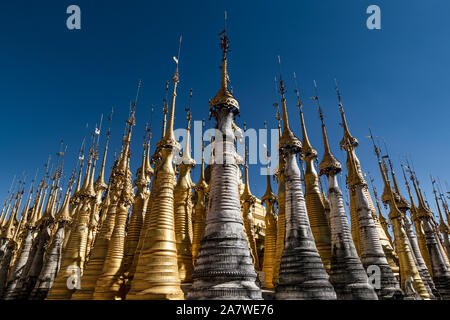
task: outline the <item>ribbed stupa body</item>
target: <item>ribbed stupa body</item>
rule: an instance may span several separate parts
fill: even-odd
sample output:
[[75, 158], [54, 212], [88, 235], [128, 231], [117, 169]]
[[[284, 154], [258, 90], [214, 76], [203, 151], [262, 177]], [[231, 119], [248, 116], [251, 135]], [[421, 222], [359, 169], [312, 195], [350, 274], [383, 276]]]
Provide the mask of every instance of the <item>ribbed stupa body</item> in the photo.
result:
[[275, 287], [278, 283], [278, 279], [282, 254], [284, 247], [285, 242], [286, 224], [285, 206], [286, 202], [285, 184], [285, 180], [284, 171], [285, 165], [284, 160], [280, 153], [279, 160], [279, 170], [277, 174], [278, 181], [277, 204], [278, 202], [277, 222], [277, 226], [276, 247], [274, 260], [273, 275], [273, 283]]
[[433, 276], [433, 268], [432, 268], [430, 256], [427, 248], [426, 241], [425, 233], [423, 227], [423, 222], [416, 216], [412, 215], [412, 218], [416, 232], [418, 243], [419, 248], [424, 261], [431, 276]]
[[352, 236], [357, 250], [360, 256], [362, 256], [359, 221], [359, 208], [358, 199], [361, 199], [361, 192], [363, 193], [368, 205], [379, 241], [387, 261], [395, 276], [399, 274], [398, 259], [394, 250], [380, 223], [369, 191], [361, 170], [360, 162], [356, 155], [355, 148], [358, 144], [357, 139], [351, 136], [348, 129], [343, 111], [340, 112], [344, 121], [344, 137], [341, 142], [341, 148], [346, 150], [347, 155], [347, 159], [346, 163], [348, 172], [347, 182], [349, 186], [350, 198], [350, 211]]
[[430, 296], [424, 284], [417, 268], [409, 242], [407, 237], [406, 232], [401, 220], [401, 217], [390, 217], [392, 223], [394, 234], [395, 244], [399, 258], [400, 266], [400, 276], [402, 288], [406, 293], [405, 283], [406, 279], [412, 277], [412, 283], [415, 290], [423, 299], [430, 299]]
[[[387, 236], [377, 216], [375, 208], [372, 201], [371, 196], [366, 183], [364, 179], [362, 178], [361, 182], [364, 186], [359, 187], [355, 185], [359, 182], [350, 182], [348, 178], [347, 181], [349, 182], [350, 198], [351, 215], [351, 219], [352, 231], [354, 225], [358, 226], [357, 230], [359, 230], [358, 222], [358, 196], [355, 189], [361, 188], [365, 198], [367, 199], [369, 208], [375, 228], [377, 234], [382, 248], [389, 265], [395, 275], [399, 274], [398, 258], [396, 253], [391, 244], [391, 242]], [[360, 242], [360, 235], [357, 236], [359, 246], [357, 246], [357, 250], [362, 245]], [[356, 241], [354, 237], [355, 245], [356, 247]], [[356, 218], [356, 221], [352, 220]], [[360, 255], [362, 254], [360, 251]]]
[[263, 263], [262, 270], [265, 275], [265, 288], [274, 288], [273, 279], [274, 264], [276, 248], [277, 226], [277, 217], [275, 211], [276, 198], [271, 189], [270, 184], [270, 175], [268, 175], [268, 188], [265, 195], [263, 196], [262, 200], [266, 205], [265, 227], [264, 250]]
[[[388, 216], [391, 221], [394, 235], [396, 251], [399, 257], [400, 275], [400, 280], [401, 286], [405, 293], [405, 299], [430, 299], [430, 296], [418, 270], [417, 261], [411, 248], [410, 242], [405, 229], [404, 220], [405, 212], [411, 207], [402, 196], [399, 190], [393, 169], [390, 161], [392, 179], [394, 183], [395, 193], [391, 187], [388, 175], [386, 164], [381, 162], [379, 150], [374, 143], [375, 153], [377, 154], [379, 167], [384, 183], [384, 191], [381, 199], [385, 204], [389, 204], [390, 210]], [[407, 287], [412, 285], [412, 291]]]
[[396, 299], [401, 298], [403, 294], [400, 288], [398, 281], [389, 265], [382, 247], [372, 213], [369, 206], [369, 202], [364, 191], [364, 184], [357, 184], [353, 186], [356, 199], [355, 198], [358, 216], [359, 237], [361, 246], [361, 261], [366, 270], [371, 266], [377, 266], [380, 271], [380, 288], [375, 288], [379, 299]]
[[63, 250], [64, 252], [66, 248], [70, 238], [71, 233], [75, 223], [76, 223], [79, 211], [80, 206], [80, 202], [81, 200], [77, 193], [75, 192], [73, 196], [71, 197], [70, 202], [70, 215], [72, 219], [70, 223], [66, 224], [65, 232], [65, 236], [63, 244]]
[[441, 252], [438, 247], [438, 241], [436, 233], [431, 224], [431, 218], [425, 215], [421, 216], [419, 214], [419, 218], [423, 221], [423, 231], [424, 229], [426, 243], [430, 258], [432, 267], [432, 275], [434, 284], [440, 295], [444, 300], [450, 300], [450, 273], [445, 263], [445, 260]]
[[36, 222], [39, 208], [45, 183], [42, 181], [39, 186], [38, 196], [35, 198], [33, 206], [29, 211], [26, 224], [21, 237], [22, 239], [17, 254], [16, 258], [10, 272], [4, 294], [2, 298], [6, 300], [14, 299], [18, 291], [16, 289], [19, 284], [28, 271], [27, 266], [31, 266], [31, 260], [29, 263], [29, 257], [30, 257], [33, 245], [33, 238], [36, 227]]
[[256, 270], [260, 270], [259, 260], [258, 253], [256, 246], [255, 232], [254, 219], [252, 211], [256, 202], [256, 197], [252, 195], [250, 190], [249, 183], [248, 168], [247, 161], [246, 159], [245, 168], [245, 182], [242, 194], [240, 195], [242, 212], [244, 227], [249, 245], [251, 253], [254, 266]]
[[131, 288], [131, 284], [133, 281], [139, 259], [140, 254], [145, 241], [146, 230], [148, 230], [150, 223], [150, 219], [152, 206], [154, 197], [153, 195], [157, 193], [156, 191], [158, 186], [155, 184], [157, 172], [155, 164], [155, 169], [152, 182], [150, 194], [148, 198], [146, 210], [142, 227], [140, 233], [139, 238], [135, 252], [133, 258], [131, 265], [126, 272], [124, 282], [124, 286], [121, 292], [124, 298], [126, 297]]
[[[39, 233], [37, 233], [35, 239], [31, 239], [31, 247], [28, 254], [26, 258], [27, 258], [25, 264], [22, 269], [22, 271], [17, 273], [19, 276], [15, 283], [11, 283], [11, 288], [7, 288], [7, 292], [5, 292], [5, 299], [9, 300], [20, 299], [25, 299], [23, 293], [26, 287], [26, 279], [28, 274], [30, 270], [36, 253], [38, 249], [39, 239]], [[32, 238], [36, 230], [33, 230]]]
[[300, 107], [300, 115], [302, 131], [302, 152], [305, 163], [304, 179], [305, 185], [305, 190], [304, 194], [311, 230], [312, 230], [316, 245], [325, 268], [328, 273], [330, 269], [331, 253], [331, 234], [329, 222], [326, 214], [325, 205], [319, 187], [319, 178], [314, 166], [314, 161], [317, 157], [317, 151], [312, 147], [307, 134], [303, 113], [301, 106], [300, 100], [298, 97], [298, 104]]
[[450, 242], [449, 238], [448, 229], [443, 224], [442, 219], [438, 229], [441, 233], [443, 238], [443, 245], [445, 249], [445, 254], [448, 256], [446, 257], [450, 256]]
[[353, 242], [345, 211], [342, 193], [338, 185], [336, 174], [330, 174], [328, 178], [329, 183], [328, 198], [330, 202], [330, 221], [331, 229], [332, 251], [331, 261], [330, 280], [335, 290], [339, 300], [378, 300], [377, 296], [373, 288], [368, 282], [368, 278], [365, 270], [362, 265]]
[[0, 263], [0, 296], [1, 298], [4, 294], [10, 268], [10, 265], [12, 261], [14, 254], [17, 249], [17, 244], [15, 240], [11, 238], [8, 242], [8, 244], [3, 257]]
[[31, 250], [33, 242], [33, 236], [35, 228], [34, 226], [29, 225], [26, 229], [24, 238], [19, 249], [18, 254], [8, 280], [4, 295], [3, 295], [2, 299], [8, 300], [10, 299], [14, 299], [15, 297], [16, 288], [21, 278], [25, 272], [27, 272], [26, 266]]
[[52, 230], [54, 225], [54, 221], [52, 217], [51, 221], [42, 221], [41, 226], [37, 228], [38, 232], [36, 237], [35, 242], [37, 242], [37, 247], [34, 255], [33, 260], [27, 274], [24, 282], [19, 293], [19, 298], [24, 299], [28, 298], [35, 285], [37, 281], [41, 271], [44, 264], [44, 257], [51, 238]]
[[120, 189], [122, 190], [117, 207], [117, 211], [115, 215], [115, 219], [114, 228], [109, 242], [106, 256], [103, 265], [102, 271], [97, 280], [95, 286], [93, 297], [94, 300], [110, 300], [118, 298], [118, 294], [121, 286], [121, 280], [120, 278], [123, 274], [121, 268], [124, 255], [125, 240], [126, 234], [126, 225], [129, 209], [133, 201], [134, 196], [131, 184], [131, 174], [127, 165], [126, 172], [121, 171], [122, 175]]
[[33, 244], [36, 248], [33, 252], [33, 256], [29, 256], [31, 263], [28, 268], [27, 273], [23, 275], [21, 285], [19, 289], [17, 298], [22, 299], [27, 299], [34, 287], [37, 281], [44, 264], [44, 258], [51, 238], [53, 229], [55, 225], [54, 212], [56, 208], [56, 201], [58, 193], [58, 181], [55, 186], [56, 175], [54, 175], [50, 195], [48, 199], [44, 213], [37, 223], [36, 234], [35, 240]]
[[117, 211], [117, 201], [113, 200], [114, 204], [110, 205], [107, 211], [105, 219], [101, 228], [95, 240], [88, 263], [87, 263], [80, 281], [80, 289], [74, 292], [70, 299], [77, 300], [86, 300], [91, 299], [94, 291], [97, 280], [102, 271], [107, 252], [108, 247], [114, 228]]
[[80, 281], [80, 288], [70, 297], [75, 300], [87, 300], [91, 299], [95, 288], [96, 282], [102, 271], [108, 248], [109, 243], [114, 229], [116, 218], [118, 202], [121, 194], [120, 181], [120, 175], [117, 174], [118, 161], [116, 161], [112, 170], [109, 182], [109, 190], [105, 200], [109, 200], [109, 204], [105, 209], [103, 216], [100, 218], [102, 222], [101, 225], [100, 230], [95, 238], [94, 245], [90, 253], [90, 257], [84, 269], [84, 271]]
[[177, 246], [178, 268], [179, 276], [182, 283], [191, 281], [193, 272], [192, 243], [193, 232], [192, 227], [192, 188], [190, 176], [191, 164], [180, 164], [180, 172], [178, 180], [174, 190], [174, 206], [175, 226], [176, 242]]
[[195, 266], [196, 259], [198, 255], [200, 247], [200, 244], [204, 234], [206, 219], [207, 207], [207, 195], [206, 190], [207, 186], [205, 180], [200, 180], [195, 187], [196, 192], [197, 196], [197, 201], [195, 205], [192, 217], [193, 232], [192, 245], [192, 253], [193, 263]]
[[46, 253], [42, 268], [36, 283], [29, 296], [29, 300], [42, 300], [46, 298], [50, 289], [52, 286], [57, 273], [59, 269], [62, 255], [62, 248], [64, 240], [65, 228], [65, 222], [58, 223], [56, 231], [53, 235]]
[[244, 201], [242, 205], [242, 209], [243, 217], [244, 227], [249, 245], [250, 251], [251, 249], [252, 260], [256, 270], [259, 270], [259, 263], [258, 254], [256, 246], [255, 232], [253, 219], [252, 208], [253, 204], [248, 201]]
[[329, 224], [325, 212], [325, 206], [321, 197], [318, 182], [318, 176], [313, 164], [313, 158], [305, 158], [306, 165], [305, 172], [305, 192], [304, 196], [305, 198], [307, 211], [311, 227], [318, 251], [324, 265], [325, 269], [329, 272], [331, 265], [331, 233]]
[[329, 215], [331, 230], [331, 246], [332, 244], [331, 258], [330, 281], [334, 287], [338, 299], [343, 300], [377, 300], [378, 298], [373, 288], [368, 282], [367, 274], [360, 260], [353, 241], [344, 206], [344, 202], [342, 193], [337, 181], [337, 175], [341, 170], [341, 165], [331, 152], [329, 145], [328, 138], [323, 120], [323, 115], [317, 96], [317, 100], [319, 107], [319, 113], [322, 123], [322, 132], [324, 144], [324, 155], [319, 167], [321, 175], [325, 174], [328, 179], [328, 185]]
[[[193, 238], [192, 211], [193, 211], [192, 194], [193, 183], [190, 174], [191, 170], [195, 167], [195, 160], [191, 158], [191, 146], [190, 137], [191, 121], [192, 117], [191, 112], [191, 101], [187, 110], [187, 118], [188, 121], [184, 146], [180, 164], [178, 178], [174, 190], [174, 208], [175, 230], [177, 245], [178, 269], [180, 280], [183, 283], [191, 282], [193, 270], [192, 244]], [[203, 156], [203, 145], [202, 147], [202, 158]], [[192, 89], [190, 96], [192, 99]], [[203, 171], [203, 163], [202, 168]]]
[[92, 210], [95, 200], [95, 192], [93, 188], [93, 180], [90, 176], [91, 170], [91, 163], [89, 162], [85, 177], [84, 183], [80, 193], [81, 198], [78, 211], [74, 219], [68, 241], [61, 260], [61, 266], [57, 274], [52, 287], [49, 292], [47, 299], [52, 300], [65, 300], [70, 299], [76, 287], [69, 289], [67, 282], [70, 276], [71, 278], [74, 272], [79, 272], [80, 275], [83, 275], [86, 256], [85, 257], [88, 234], [88, 228]]
[[93, 246], [95, 238], [96, 237], [99, 225], [99, 215], [101, 207], [102, 199], [101, 201], [102, 195], [102, 190], [96, 190], [96, 195], [93, 204], [90, 216], [88, 227], [88, 234], [86, 242], [85, 263], [89, 260], [91, 250]]
[[443, 258], [446, 266], [449, 271], [450, 269], [450, 261], [447, 256], [442, 239], [439, 233], [437, 224], [435, 220], [433, 219], [431, 219], [432, 226], [434, 230], [435, 235], [438, 241], [438, 243], [437, 241], [439, 251], [440, 251]]
[[[261, 290], [256, 284], [256, 274], [253, 264], [243, 224], [238, 186], [238, 167], [236, 163], [236, 153], [234, 143], [235, 138], [232, 129], [232, 120], [233, 116], [230, 104], [226, 103], [216, 106], [215, 116], [217, 120], [217, 127], [222, 135], [222, 139], [216, 136], [215, 147], [215, 153], [210, 182], [210, 196], [205, 230], [196, 262], [193, 277], [193, 285], [187, 297], [189, 299], [262, 299]], [[226, 72], [226, 58], [224, 58], [222, 72]], [[233, 98], [232, 102], [238, 103]], [[224, 88], [224, 81], [221, 87]]]
[[412, 229], [412, 225], [409, 219], [405, 214], [403, 218], [404, 227], [408, 238], [411, 249], [415, 259], [417, 268], [424, 284], [425, 285], [430, 296], [431, 299], [439, 295], [432, 280], [432, 278], [426, 265], [418, 245], [417, 237]]
[[28, 298], [31, 300], [41, 300], [45, 299], [49, 291], [52, 286], [61, 263], [62, 251], [65, 235], [66, 225], [70, 223], [71, 221], [69, 206], [69, 199], [73, 183], [74, 173], [68, 187], [61, 207], [55, 217], [55, 224], [48, 247], [45, 254], [43, 264], [39, 275], [35, 285]]
[[120, 293], [123, 300], [129, 288], [130, 275], [130, 271], [137, 252], [138, 243], [142, 233], [145, 214], [148, 204], [150, 192], [148, 188], [150, 181], [150, 177], [147, 178], [142, 175], [138, 176], [144, 179], [137, 179], [135, 183], [138, 187], [135, 197], [132, 211], [127, 231], [125, 243], [124, 256], [122, 264], [122, 270], [124, 278], [123, 288], [122, 288]]
[[328, 276], [318, 253], [310, 226], [300, 178], [300, 171], [297, 165], [295, 153], [288, 149], [284, 155], [286, 161], [285, 174], [286, 204], [286, 233], [284, 250], [283, 250], [279, 274], [279, 282], [276, 288], [275, 295], [276, 299], [303, 299], [307, 300], [314, 299], [336, 299], [336, 294], [332, 286], [328, 280]]

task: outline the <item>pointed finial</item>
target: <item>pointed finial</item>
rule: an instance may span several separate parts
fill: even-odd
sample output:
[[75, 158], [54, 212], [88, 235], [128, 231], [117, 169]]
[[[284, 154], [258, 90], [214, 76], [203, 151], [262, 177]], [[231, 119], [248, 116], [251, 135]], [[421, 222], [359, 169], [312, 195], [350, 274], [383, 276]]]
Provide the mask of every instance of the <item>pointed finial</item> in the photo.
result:
[[315, 80], [313, 80], [313, 83], [316, 95], [313, 97], [311, 97], [312, 100], [316, 100], [318, 108], [319, 116], [322, 123], [323, 125], [324, 121], [323, 112], [321, 108], [320, 103], [318, 92], [318, 89], [317, 84]]
[[293, 74], [293, 76], [295, 84], [295, 89], [294, 91], [296, 95], [297, 99], [297, 105], [299, 108], [301, 113], [302, 111], [302, 103], [300, 97], [296, 75], [295, 71]]
[[226, 33], [227, 25], [227, 11], [224, 11], [224, 30]]
[[[226, 33], [226, 22], [225, 24], [225, 29], [217, 35], [220, 35], [222, 54], [222, 66], [220, 67], [221, 71], [221, 86], [218, 92], [214, 98], [210, 102], [210, 115], [214, 115], [217, 109], [221, 107], [226, 107], [231, 108], [232, 113], [238, 116], [239, 112], [239, 104], [230, 91], [228, 87], [230, 80], [228, 73], [228, 68], [227, 53], [229, 50], [229, 39]], [[225, 23], [227, 16], [225, 12]]]
[[284, 83], [282, 79], [282, 77], [281, 62], [280, 55], [277, 56], [278, 60], [279, 71], [280, 77], [279, 76], [280, 89], [280, 93], [282, 97], [282, 99], [284, 99], [285, 91]]
[[192, 115], [191, 112], [191, 107], [193, 91], [194, 90], [190, 89], [189, 100], [188, 108], [187, 106], [185, 109], [185, 110], [187, 113], [187, 122], [188, 120], [187, 130], [190, 130], [191, 124]]
[[[269, 152], [267, 147], [264, 143], [264, 147], [266, 148], [267, 170], [267, 174], [266, 191], [262, 198], [261, 199], [262, 202], [267, 202], [266, 205], [266, 206], [271, 202], [276, 202], [276, 197], [272, 190], [271, 185], [270, 177], [269, 160]], [[265, 123], [265, 129], [267, 125], [267, 124], [266, 120]]]
[[311, 158], [309, 159], [317, 158], [317, 152], [312, 146], [309, 140], [304, 119], [301, 100], [300, 99], [300, 94], [298, 89], [298, 85], [295, 72], [294, 73], [294, 79], [296, 88], [295, 91], [297, 98], [297, 105], [299, 108], [301, 124], [303, 141], [302, 142], [302, 154], [304, 159], [306, 159]]
[[335, 88], [337, 94], [339, 105], [342, 106], [341, 97], [338, 85], [336, 78], [334, 78]]
[[281, 68], [281, 60], [278, 54], [278, 61], [280, 72], [280, 77], [279, 84], [280, 82], [281, 103], [282, 107], [283, 127], [283, 132], [280, 138], [279, 143], [279, 147], [283, 149], [289, 149], [296, 153], [301, 152], [302, 145], [300, 141], [293, 133], [290, 128], [289, 123], [287, 109], [285, 94], [285, 90], [284, 83], [282, 79]]
[[159, 145], [164, 146], [172, 146], [179, 150], [179, 143], [175, 140], [174, 131], [175, 106], [175, 104], [177, 94], [176, 92], [179, 80], [179, 71], [178, 73], [180, 54], [182, 37], [180, 35], [178, 53], [178, 58], [173, 57], [176, 63], [176, 67], [174, 75], [172, 79], [173, 83], [172, 97], [170, 109], [170, 113], [168, 122], [164, 137], [159, 143]]
[[96, 181], [95, 180], [94, 186], [96, 191], [101, 190], [105, 190], [107, 187], [104, 176], [105, 176], [105, 170], [106, 160], [109, 143], [111, 132], [111, 127], [113, 112], [113, 107], [110, 114], [108, 118], [108, 128], [106, 141], [104, 150], [103, 155], [101, 169]]
[[162, 107], [163, 114], [163, 118], [162, 133], [162, 137], [164, 137], [166, 130], [167, 119], [166, 119], [168, 111], [168, 97], [169, 81], [166, 81], [165, 86], [166, 96], [163, 100], [163, 109]]

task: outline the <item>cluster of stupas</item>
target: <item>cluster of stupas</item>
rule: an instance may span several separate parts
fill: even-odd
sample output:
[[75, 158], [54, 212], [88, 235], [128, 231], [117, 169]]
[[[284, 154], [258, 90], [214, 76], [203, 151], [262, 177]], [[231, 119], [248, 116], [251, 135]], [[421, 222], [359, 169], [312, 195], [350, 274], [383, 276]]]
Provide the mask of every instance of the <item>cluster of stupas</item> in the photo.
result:
[[[140, 167], [134, 179], [130, 167], [130, 149], [137, 97], [131, 105], [120, 152], [105, 183], [105, 166], [110, 135], [108, 131], [101, 164], [99, 160], [99, 129], [92, 134], [90, 143], [83, 142], [78, 163], [63, 192], [64, 151], [60, 150], [54, 167], [48, 161], [42, 180], [36, 185], [34, 179], [26, 196], [24, 179], [11, 189], [0, 214], [0, 299], [102, 300], [121, 299], [349, 299], [362, 300], [393, 299], [450, 299], [450, 255], [449, 228], [450, 214], [447, 198], [440, 185], [433, 180], [434, 193], [440, 221], [436, 222], [426, 202], [412, 166], [401, 166], [410, 201], [402, 197], [390, 158], [380, 155], [380, 149], [372, 138], [384, 187], [381, 201], [390, 208], [387, 220], [383, 215], [375, 188], [375, 207], [356, 153], [358, 141], [350, 132], [338, 90], [338, 102], [344, 134], [339, 146], [347, 153], [347, 180], [350, 202], [349, 220], [337, 176], [343, 167], [331, 152], [317, 90], [315, 96], [321, 120], [324, 149], [317, 173], [318, 154], [309, 141], [299, 93], [296, 89], [301, 125], [302, 141], [296, 137], [290, 127], [283, 79], [280, 74], [281, 111], [277, 111], [279, 139], [279, 162], [275, 174], [279, 186], [276, 194], [271, 186], [271, 173], [268, 165], [267, 188], [261, 200], [251, 193], [246, 149], [244, 161], [235, 150], [240, 130], [233, 120], [239, 112], [239, 104], [229, 89], [227, 67], [228, 38], [225, 31], [221, 33], [222, 61], [220, 90], [210, 102], [210, 112], [223, 139], [214, 139], [210, 162], [206, 168], [203, 143], [199, 182], [193, 183], [190, 173], [197, 163], [191, 158], [190, 136], [191, 114], [188, 107], [187, 136], [182, 149], [174, 134], [174, 121], [179, 71], [177, 58], [170, 106], [165, 103], [163, 132], [152, 156], [150, 152], [151, 130], [147, 129]], [[323, 190], [319, 174], [328, 179], [328, 193]], [[85, 164], [84, 147], [89, 147]]]

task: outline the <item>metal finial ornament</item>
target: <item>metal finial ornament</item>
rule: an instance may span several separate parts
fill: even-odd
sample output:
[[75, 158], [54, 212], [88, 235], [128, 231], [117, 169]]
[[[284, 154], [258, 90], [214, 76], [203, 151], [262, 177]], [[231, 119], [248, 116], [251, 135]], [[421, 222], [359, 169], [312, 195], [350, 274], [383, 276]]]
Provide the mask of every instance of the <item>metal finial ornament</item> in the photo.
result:
[[189, 103], [185, 110], [187, 113], [187, 117], [188, 125], [187, 130], [190, 130], [192, 116], [191, 109], [192, 99], [193, 91], [194, 90], [190, 89], [189, 99]]
[[336, 78], [334, 78], [335, 88], [337, 95], [339, 104], [342, 105], [341, 96], [340, 92]]
[[299, 92], [297, 80], [296, 74], [294, 71], [293, 76], [295, 85], [295, 89], [294, 91], [296, 95], [297, 99], [297, 105], [301, 111], [302, 107], [302, 103], [300, 97], [300, 92]]
[[227, 105], [231, 107], [234, 115], [239, 115], [239, 104], [230, 91], [229, 87], [230, 80], [228, 72], [228, 67], [227, 52], [229, 52], [229, 39], [226, 33], [226, 28], [220, 34], [219, 32], [221, 42], [220, 44], [222, 51], [222, 64], [220, 68], [221, 70], [221, 86], [218, 92], [214, 98], [210, 102], [210, 108], [211, 116], [214, 116], [215, 112], [217, 111], [215, 107], [218, 106]]
[[315, 94], [317, 94], [313, 97], [311, 97], [312, 100], [316, 100], [318, 108], [319, 116], [320, 119], [323, 125], [324, 122], [324, 119], [323, 112], [321, 108], [320, 103], [318, 92], [318, 89], [317, 84], [315, 80], [313, 80], [314, 90], [315, 88]]

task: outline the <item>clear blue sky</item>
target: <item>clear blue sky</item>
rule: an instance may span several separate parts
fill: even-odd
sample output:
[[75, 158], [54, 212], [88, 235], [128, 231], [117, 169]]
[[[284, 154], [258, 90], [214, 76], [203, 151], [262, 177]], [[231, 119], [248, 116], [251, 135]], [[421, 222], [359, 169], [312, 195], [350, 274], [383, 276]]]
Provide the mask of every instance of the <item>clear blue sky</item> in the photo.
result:
[[[275, 127], [273, 104], [276, 99], [273, 82], [274, 76], [278, 76], [277, 55], [281, 55], [283, 74], [286, 81], [289, 113], [292, 129], [300, 137], [299, 119], [293, 89], [292, 72], [296, 72], [305, 103], [304, 108], [309, 136], [321, 159], [323, 149], [316, 105], [308, 98], [314, 95], [312, 80], [317, 80], [333, 152], [345, 165], [345, 157], [337, 144], [343, 136], [332, 78], [338, 79], [351, 132], [361, 143], [357, 151], [364, 171], [370, 171], [377, 181], [378, 192], [382, 192], [381, 179], [370, 142], [366, 137], [370, 125], [375, 135], [385, 137], [399, 174], [398, 158], [410, 153], [429, 200], [434, 206], [428, 174], [439, 175], [442, 182], [450, 180], [448, 168], [449, 150], [450, 52], [448, 16], [450, 5], [449, 1], [372, 1], [358, 0], [336, 1], [94, 1], [31, 1], [18, 0], [0, 2], [0, 101], [1, 115], [0, 201], [3, 202], [13, 175], [26, 171], [32, 176], [37, 167], [41, 168], [50, 153], [54, 156], [62, 138], [69, 146], [66, 161], [66, 172], [71, 172], [88, 122], [92, 128], [102, 114], [108, 114], [111, 107], [115, 107], [112, 131], [112, 143], [108, 166], [112, 163], [113, 149], [119, 149], [129, 102], [134, 96], [138, 78], [143, 80], [141, 95], [137, 108], [132, 149], [132, 172], [138, 167], [145, 124], [149, 117], [149, 105], [155, 104], [153, 147], [161, 133], [161, 104], [164, 93], [164, 82], [172, 77], [174, 66], [171, 56], [176, 55], [179, 35], [183, 35], [175, 128], [184, 127], [186, 122], [183, 108], [187, 105], [189, 88], [194, 88], [193, 116], [197, 121], [208, 117], [208, 101], [218, 91], [220, 54], [218, 33], [223, 29], [223, 11], [228, 10], [228, 32], [231, 47], [229, 69], [234, 94], [241, 106], [240, 126], [246, 120], [248, 127], [261, 128], [265, 119]], [[82, 30], [69, 31], [66, 27], [66, 7], [72, 4], [80, 5], [82, 15]], [[367, 30], [365, 9], [373, 3], [381, 7], [381, 30]], [[253, 194], [261, 197], [265, 189], [265, 178], [259, 175], [259, 165], [252, 165], [250, 171]], [[198, 167], [192, 175], [195, 182], [198, 178]]]

